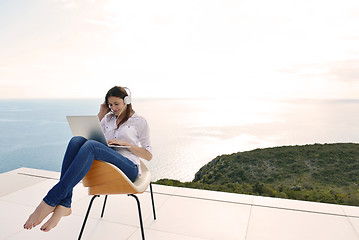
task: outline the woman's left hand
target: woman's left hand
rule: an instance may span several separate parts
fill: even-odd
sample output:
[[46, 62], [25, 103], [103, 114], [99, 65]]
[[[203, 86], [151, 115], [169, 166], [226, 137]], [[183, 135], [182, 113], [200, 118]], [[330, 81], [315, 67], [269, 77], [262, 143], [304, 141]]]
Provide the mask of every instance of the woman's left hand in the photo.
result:
[[129, 146], [131, 145], [127, 142], [122, 140], [116, 139], [111, 139], [113, 140], [109, 140], [107, 141], [108, 145], [116, 145], [125, 146]]
[[148, 160], [146, 161], [150, 161], [152, 158], [152, 154], [144, 148], [133, 145], [125, 141], [117, 139], [107, 140], [108, 145], [114, 145], [127, 146], [131, 148], [127, 149], [132, 152], [135, 155], [139, 157]]

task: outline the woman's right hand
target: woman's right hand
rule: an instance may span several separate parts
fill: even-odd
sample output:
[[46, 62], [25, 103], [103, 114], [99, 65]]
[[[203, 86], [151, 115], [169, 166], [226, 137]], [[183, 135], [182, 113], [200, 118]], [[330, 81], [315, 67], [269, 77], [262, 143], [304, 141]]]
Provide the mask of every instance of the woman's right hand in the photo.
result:
[[110, 108], [107, 105], [105, 101], [100, 105], [100, 110], [98, 114], [98, 117], [101, 122], [101, 120], [108, 112], [110, 112]]

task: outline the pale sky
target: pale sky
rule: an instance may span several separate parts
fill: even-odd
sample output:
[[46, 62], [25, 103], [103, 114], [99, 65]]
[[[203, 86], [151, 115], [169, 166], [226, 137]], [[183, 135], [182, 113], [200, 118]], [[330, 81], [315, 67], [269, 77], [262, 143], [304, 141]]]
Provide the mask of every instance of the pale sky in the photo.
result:
[[86, 0], [0, 0], [0, 98], [74, 98], [103, 97], [107, 90], [115, 85], [128, 86], [134, 97], [243, 97], [287, 98], [358, 98], [359, 88], [359, 0], [180, 0], [142, 0], [134, 1], [110, 0], [106, 1]]

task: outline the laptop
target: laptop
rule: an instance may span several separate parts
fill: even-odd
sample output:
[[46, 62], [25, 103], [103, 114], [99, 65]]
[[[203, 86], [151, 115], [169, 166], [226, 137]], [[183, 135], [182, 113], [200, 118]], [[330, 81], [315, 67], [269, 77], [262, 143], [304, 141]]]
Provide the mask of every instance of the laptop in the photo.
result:
[[108, 145], [104, 134], [98, 118], [97, 116], [66, 116], [68, 122], [70, 127], [73, 134], [73, 136], [81, 136], [89, 140], [95, 140], [104, 144], [112, 148], [131, 148], [128, 146], [112, 145]]

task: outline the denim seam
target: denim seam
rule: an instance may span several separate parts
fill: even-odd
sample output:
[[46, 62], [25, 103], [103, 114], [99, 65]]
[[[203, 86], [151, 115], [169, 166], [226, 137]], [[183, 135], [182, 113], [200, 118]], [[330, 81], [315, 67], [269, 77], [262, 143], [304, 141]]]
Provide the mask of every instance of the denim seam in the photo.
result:
[[46, 204], [52, 207], [56, 207], [54, 206], [58, 205], [50, 201], [45, 197], [44, 196], [43, 200]]
[[[128, 162], [124, 162], [122, 163], [128, 165], [125, 167], [133, 168], [133, 169], [137, 168], [137, 173], [136, 177], [132, 180], [133, 179], [130, 179], [132, 182], [136, 180], [139, 174], [139, 167], [134, 163], [130, 160], [122, 155], [125, 158], [129, 161]], [[114, 159], [118, 158], [118, 155], [121, 155], [121, 154], [117, 152], [114, 150], [109, 153], [112, 155]], [[98, 155], [99, 153], [99, 151], [106, 151], [102, 148], [98, 148], [94, 146], [92, 146]], [[109, 163], [112, 164], [119, 168], [119, 167], [115, 165], [117, 164]], [[106, 162], [105, 160], [104, 162]]]
[[57, 205], [60, 205], [67, 208], [71, 208], [71, 205], [66, 204], [62, 202], [61, 202]]

